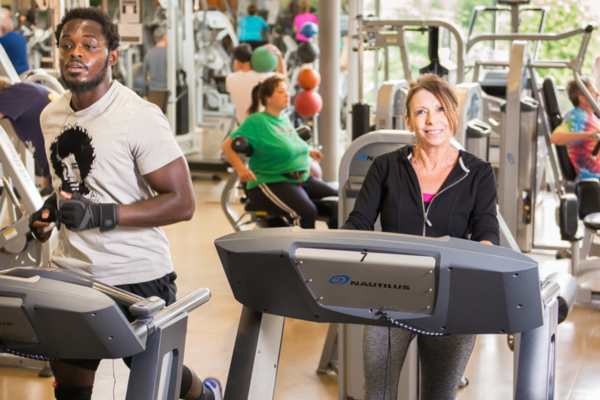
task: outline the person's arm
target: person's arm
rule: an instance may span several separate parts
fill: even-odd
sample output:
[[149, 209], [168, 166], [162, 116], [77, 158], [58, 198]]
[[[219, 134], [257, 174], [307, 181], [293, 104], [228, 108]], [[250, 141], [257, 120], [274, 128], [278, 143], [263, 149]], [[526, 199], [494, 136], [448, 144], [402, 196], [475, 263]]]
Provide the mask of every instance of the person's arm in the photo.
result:
[[321, 151], [317, 150], [310, 150], [309, 154], [310, 156], [310, 157], [319, 162], [323, 159], [323, 155]]
[[569, 132], [559, 131], [555, 130], [552, 134], [550, 139], [552, 144], [562, 146], [568, 145], [572, 143], [588, 139], [600, 140], [600, 130], [596, 130], [589, 132]]
[[118, 225], [137, 227], [153, 227], [167, 225], [192, 219], [195, 209], [195, 199], [186, 159], [182, 156], [162, 167], [143, 176], [144, 179], [157, 195], [148, 199], [132, 204], [100, 203], [93, 203], [76, 192], [72, 194], [61, 190], [62, 199], [58, 201], [60, 210], [58, 220], [68, 229], [75, 231], [81, 231], [96, 228], [103, 232], [113, 229]]
[[599, 140], [600, 138], [600, 125], [597, 120], [588, 117], [582, 110], [577, 110], [580, 112], [574, 112], [578, 109], [574, 109], [567, 115], [560, 125], [555, 128], [551, 136], [550, 140], [552, 144], [562, 146], [568, 145], [582, 140], [591, 139]]
[[233, 138], [227, 138], [222, 145], [222, 149], [227, 159], [231, 165], [236, 171], [239, 177], [242, 182], [247, 182], [253, 180], [257, 180], [255, 175], [251, 170], [247, 168], [239, 155], [232, 147]]
[[0, 119], [4, 118], [4, 114], [2, 113], [0, 113]]
[[483, 243], [499, 245], [499, 224], [497, 216], [497, 208], [496, 201], [497, 195], [496, 182], [491, 165], [487, 165], [486, 169], [480, 173], [476, 190], [476, 197], [471, 215], [470, 225], [471, 233], [471, 240]]
[[160, 168], [143, 176], [145, 180], [158, 195], [151, 198], [132, 204], [127, 205], [123, 204], [119, 205], [119, 219], [118, 224], [125, 226], [148, 227], [162, 226], [192, 219], [195, 211], [195, 198], [187, 161], [183, 156]]
[[348, 38], [349, 37], [346, 36], [342, 37], [342, 39], [343, 45], [340, 56], [340, 67], [341, 71], [345, 71], [348, 69], [349, 49], [349, 43]]
[[385, 172], [385, 166], [377, 157], [369, 169], [359, 192], [353, 209], [345, 223], [340, 229], [361, 230], [373, 231], [377, 218], [380, 214], [382, 190], [384, 182]]

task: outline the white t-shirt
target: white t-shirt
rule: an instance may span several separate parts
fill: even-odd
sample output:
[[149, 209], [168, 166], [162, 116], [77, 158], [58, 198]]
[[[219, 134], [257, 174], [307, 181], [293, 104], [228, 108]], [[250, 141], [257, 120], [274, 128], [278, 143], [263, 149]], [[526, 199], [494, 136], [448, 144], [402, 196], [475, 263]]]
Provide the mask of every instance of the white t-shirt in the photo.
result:
[[[61, 200], [60, 190], [76, 191], [89, 200], [98, 203], [132, 204], [154, 196], [154, 192], [142, 177], [164, 166], [183, 155], [173, 135], [167, 120], [158, 107], [142, 99], [135, 93], [114, 80], [109, 90], [101, 99], [86, 109], [76, 112], [70, 107], [71, 93], [67, 92], [43, 110], [40, 118], [52, 179], [52, 185]], [[58, 232], [58, 245], [51, 258], [51, 264], [68, 269], [77, 269], [104, 283], [112, 285], [140, 283], [157, 279], [173, 271], [168, 241], [161, 227], [131, 227], [117, 225], [115, 229], [100, 233], [98, 228], [75, 232], [63, 227]]]
[[[251, 96], [253, 87], [276, 73], [273, 72], [261, 73], [251, 70], [246, 72], [242, 71], [237, 71], [226, 76], [226, 90], [230, 95], [235, 106], [237, 123], [241, 124], [247, 116], [247, 111], [251, 104], [252, 100]], [[259, 111], [263, 110], [262, 105], [259, 105]]]

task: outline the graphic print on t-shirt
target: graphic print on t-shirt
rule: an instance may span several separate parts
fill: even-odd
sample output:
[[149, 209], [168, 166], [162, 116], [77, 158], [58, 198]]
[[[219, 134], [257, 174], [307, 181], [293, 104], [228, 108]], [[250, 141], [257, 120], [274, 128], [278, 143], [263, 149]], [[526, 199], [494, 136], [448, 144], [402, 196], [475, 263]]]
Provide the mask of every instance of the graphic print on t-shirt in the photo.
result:
[[60, 190], [70, 193], [77, 192], [89, 200], [97, 203], [99, 195], [90, 189], [86, 184], [86, 179], [93, 169], [93, 165], [96, 157], [91, 138], [86, 129], [77, 125], [66, 126], [50, 146], [50, 156], [51, 164], [55, 174], [61, 178], [62, 184]]

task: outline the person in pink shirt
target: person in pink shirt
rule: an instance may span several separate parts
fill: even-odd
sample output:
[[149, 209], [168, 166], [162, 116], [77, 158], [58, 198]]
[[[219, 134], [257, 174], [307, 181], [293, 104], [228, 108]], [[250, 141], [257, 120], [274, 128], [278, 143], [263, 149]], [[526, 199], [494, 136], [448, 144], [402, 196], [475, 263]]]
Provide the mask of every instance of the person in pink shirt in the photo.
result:
[[300, 33], [301, 28], [305, 23], [309, 22], [313, 22], [318, 25], [318, 19], [315, 15], [310, 13], [310, 9], [311, 9], [309, 0], [305, 0], [305, 1], [301, 3], [300, 8], [301, 13], [295, 16], [293, 23], [294, 28], [294, 32], [296, 32], [295, 40], [300, 41], [308, 42], [310, 39]]

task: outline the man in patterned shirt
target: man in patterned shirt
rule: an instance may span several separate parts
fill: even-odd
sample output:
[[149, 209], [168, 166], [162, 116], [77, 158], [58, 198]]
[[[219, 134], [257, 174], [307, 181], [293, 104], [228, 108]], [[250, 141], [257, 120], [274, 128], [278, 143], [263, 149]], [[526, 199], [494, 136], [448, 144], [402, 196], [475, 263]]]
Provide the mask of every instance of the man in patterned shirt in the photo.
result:
[[[594, 113], [594, 109], [577, 84], [573, 80], [568, 83], [566, 90], [570, 100], [574, 107], [564, 118], [562, 123], [554, 130], [550, 140], [554, 145], [568, 146], [568, 153], [579, 179], [588, 178], [600, 178], [600, 157], [596, 158], [592, 157], [592, 153], [600, 137], [600, 120]], [[595, 101], [598, 101], [599, 94], [594, 84], [591, 79], [583, 76], [582, 81], [586, 86]]]

